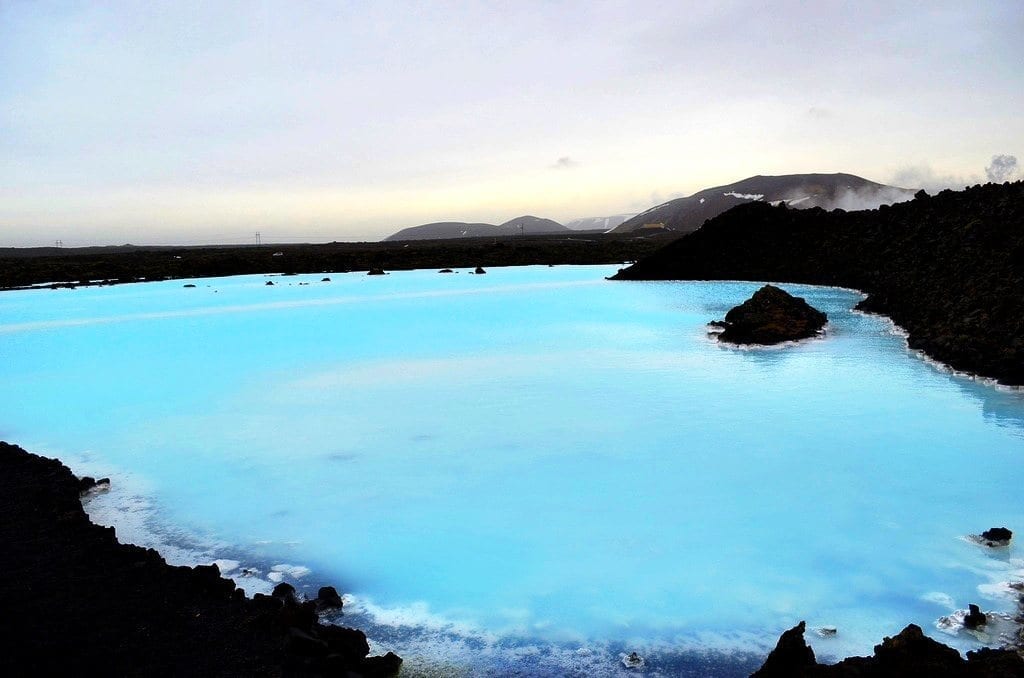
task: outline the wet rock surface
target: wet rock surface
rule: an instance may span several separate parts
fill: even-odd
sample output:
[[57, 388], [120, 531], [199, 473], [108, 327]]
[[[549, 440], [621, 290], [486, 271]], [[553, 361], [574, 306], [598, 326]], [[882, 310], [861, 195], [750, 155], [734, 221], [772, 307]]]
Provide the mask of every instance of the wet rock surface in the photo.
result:
[[248, 600], [232, 581], [222, 578], [216, 566], [170, 567], [156, 551], [118, 543], [113, 530], [91, 523], [80, 502], [80, 481], [61, 462], [33, 455], [14, 445], [0, 442], [0, 572], [0, 596], [5, 614], [0, 615], [0, 666], [4, 675], [205, 676], [392, 676], [402, 663], [398, 656], [368, 657], [369, 647], [362, 631], [319, 624], [314, 601], [300, 602], [283, 586], [279, 597], [260, 596]]
[[984, 649], [967, 653], [967, 659], [962, 658], [956, 650], [925, 636], [920, 627], [910, 624], [894, 637], [884, 639], [881, 644], [875, 646], [873, 655], [868, 657], [851, 657], [831, 665], [819, 664], [804, 638], [805, 622], [800, 622], [797, 626], [784, 632], [775, 648], [752, 678], [891, 678], [915, 676], [934, 678], [987, 678], [1024, 676], [1024, 660], [1015, 651]]
[[875, 210], [854, 212], [792, 209], [756, 202], [738, 206], [707, 222], [699, 229], [614, 276], [621, 280], [736, 280], [779, 281], [858, 288], [869, 295], [857, 308], [887, 315], [908, 332], [908, 345], [956, 369], [994, 378], [1008, 385], [1024, 385], [1024, 182], [975, 186], [959, 192], [947, 191]]
[[1004, 527], [995, 527], [985, 531], [980, 535], [987, 545], [995, 547], [998, 546], [1008, 546], [1012, 538], [1012, 531]]
[[765, 285], [754, 293], [751, 298], [727, 312], [724, 322], [720, 321], [713, 324], [724, 329], [717, 335], [720, 341], [737, 344], [770, 345], [817, 336], [827, 322], [826, 314], [812, 307], [802, 298], [793, 296], [775, 286]]

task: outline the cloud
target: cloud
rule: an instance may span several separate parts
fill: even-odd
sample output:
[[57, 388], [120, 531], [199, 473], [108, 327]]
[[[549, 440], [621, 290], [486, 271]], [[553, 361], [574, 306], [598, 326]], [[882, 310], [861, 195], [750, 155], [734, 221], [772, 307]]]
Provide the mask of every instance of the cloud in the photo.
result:
[[1000, 183], [1013, 179], [1018, 171], [1018, 162], [1016, 156], [1003, 154], [993, 156], [990, 165], [984, 169], [989, 182]]
[[975, 175], [966, 176], [938, 173], [929, 166], [925, 165], [908, 166], [895, 172], [892, 178], [888, 183], [902, 188], [923, 189], [932, 193], [946, 189], [961, 190], [967, 186], [979, 183], [980, 179]]
[[559, 158], [554, 164], [550, 166], [553, 169], [566, 169], [576, 167], [579, 163], [568, 156], [563, 156]]

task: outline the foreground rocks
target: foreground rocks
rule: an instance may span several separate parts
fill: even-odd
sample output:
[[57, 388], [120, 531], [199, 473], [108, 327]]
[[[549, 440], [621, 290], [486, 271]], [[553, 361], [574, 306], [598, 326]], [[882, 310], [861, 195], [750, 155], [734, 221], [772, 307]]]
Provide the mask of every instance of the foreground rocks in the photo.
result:
[[802, 298], [793, 296], [773, 285], [765, 285], [754, 293], [751, 298], [730, 310], [724, 320], [712, 324], [723, 329], [718, 336], [720, 341], [738, 344], [770, 345], [817, 336], [827, 322], [826, 314], [813, 308]]
[[[388, 676], [397, 673], [402, 660], [391, 653], [383, 657], [368, 657], [369, 647], [362, 631], [319, 624], [316, 601], [299, 602], [285, 586], [274, 596], [256, 596], [250, 601], [230, 580], [222, 578], [216, 566], [170, 567], [156, 551], [118, 543], [113, 529], [92, 524], [81, 506], [80, 491], [88, 489], [59, 461], [35, 456], [14, 445], [0, 442], [0, 601], [0, 674], [14, 676], [44, 675], [163, 676]], [[335, 590], [321, 590], [322, 602], [337, 603]]]
[[857, 288], [869, 294], [857, 307], [865, 311], [885, 314], [908, 332], [909, 345], [954, 368], [990, 377], [1011, 385], [1024, 385], [1024, 182], [973, 186], [961, 192], [943, 191], [932, 198], [922, 193], [915, 200], [874, 210], [854, 212], [792, 209], [756, 202], [739, 206], [705, 223], [703, 227], [619, 273], [615, 279], [642, 280], [771, 280]]
[[763, 666], [751, 678], [873, 678], [890, 678], [916, 676], [935, 678], [987, 678], [1024, 676], [1024, 659], [1011, 650], [983, 649], [967, 653], [967, 659], [962, 658], [956, 650], [925, 636], [921, 628], [911, 624], [893, 638], [885, 638], [881, 644], [875, 646], [873, 655], [869, 657], [850, 657], [830, 666], [817, 663], [813, 650], [804, 640], [805, 622], [800, 622], [797, 626], [783, 633], [775, 649], [770, 653]]

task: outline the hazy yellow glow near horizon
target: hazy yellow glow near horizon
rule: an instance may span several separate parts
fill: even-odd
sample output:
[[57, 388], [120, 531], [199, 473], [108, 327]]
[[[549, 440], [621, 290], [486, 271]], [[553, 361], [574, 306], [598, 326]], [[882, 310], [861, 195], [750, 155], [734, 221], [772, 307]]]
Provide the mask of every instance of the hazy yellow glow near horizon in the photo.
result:
[[1023, 14], [1018, 1], [973, 3], [780, 3], [767, 10], [757, 3], [671, 4], [650, 2], [520, 3], [502, 9], [476, 2], [318, 6], [268, 1], [127, 5], [0, 3], [0, 245], [241, 242], [261, 230], [264, 241], [376, 240], [404, 227], [434, 221], [504, 221], [526, 213], [560, 220], [641, 211], [661, 201], [756, 174], [841, 171], [909, 187], [957, 187], [985, 180], [985, 166], [995, 154], [1016, 154], [1024, 134]]

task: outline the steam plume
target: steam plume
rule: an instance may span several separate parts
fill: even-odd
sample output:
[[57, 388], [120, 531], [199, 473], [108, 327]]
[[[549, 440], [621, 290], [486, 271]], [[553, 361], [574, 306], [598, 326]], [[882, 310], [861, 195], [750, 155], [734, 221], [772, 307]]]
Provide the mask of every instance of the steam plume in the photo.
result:
[[1018, 162], [1016, 156], [1003, 154], [993, 156], [990, 165], [985, 168], [986, 176], [989, 182], [1000, 183], [1010, 180], [1017, 174], [1018, 168]]

